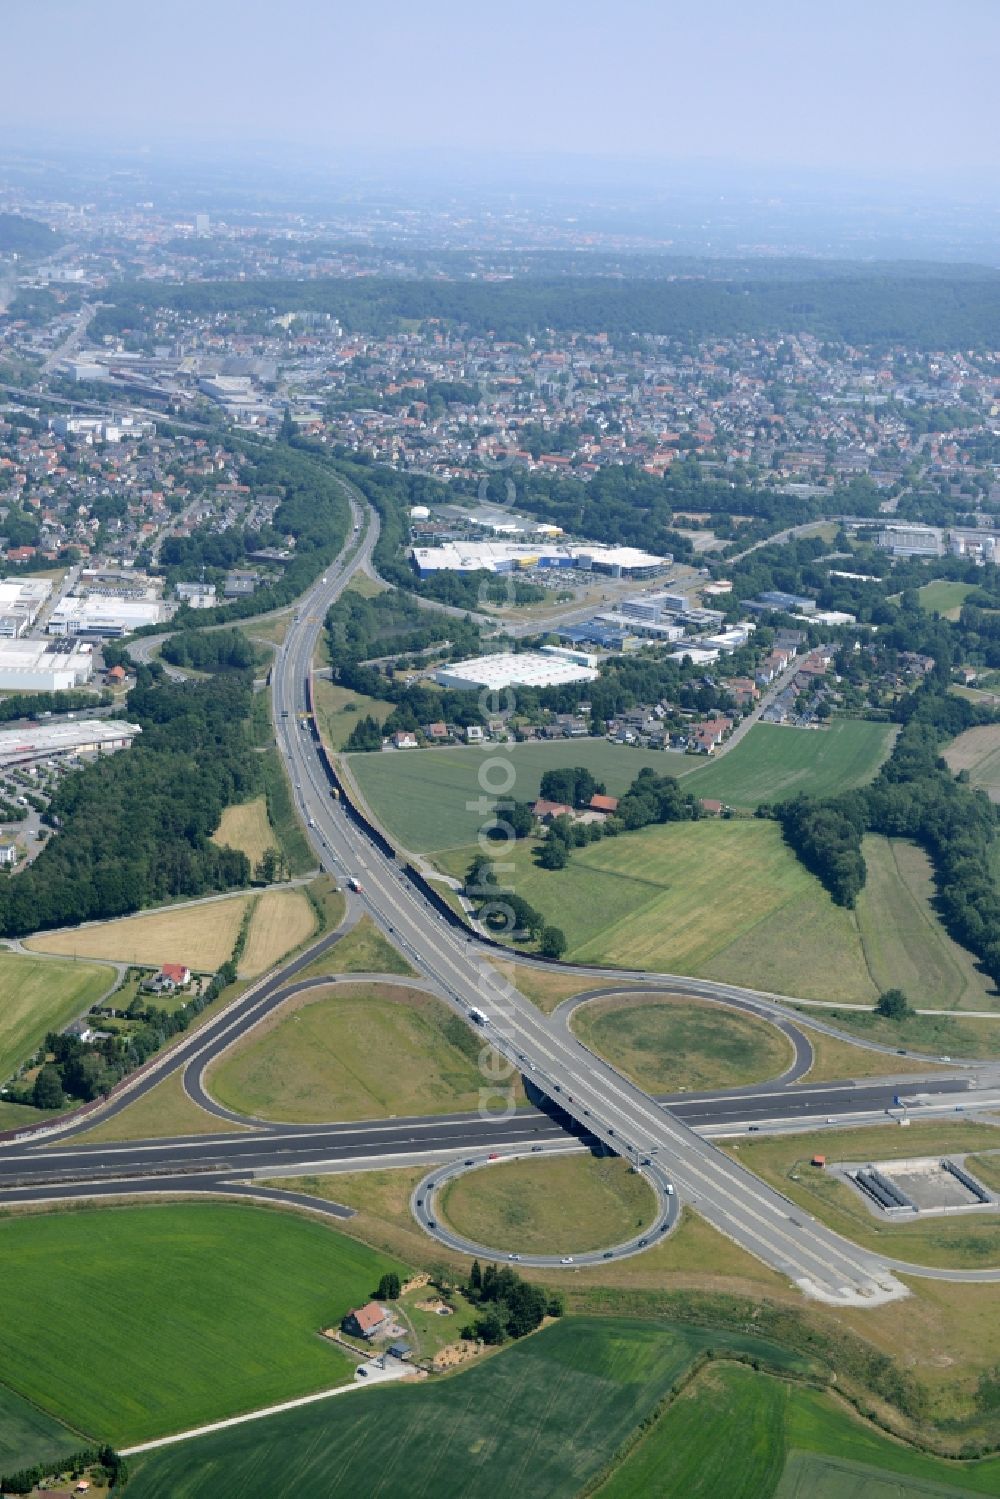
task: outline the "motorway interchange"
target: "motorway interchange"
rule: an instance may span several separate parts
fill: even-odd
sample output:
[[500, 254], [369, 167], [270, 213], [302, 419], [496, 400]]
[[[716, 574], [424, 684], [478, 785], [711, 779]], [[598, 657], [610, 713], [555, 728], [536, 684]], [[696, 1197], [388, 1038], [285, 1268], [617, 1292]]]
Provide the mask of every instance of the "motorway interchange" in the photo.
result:
[[[732, 986], [668, 975], [621, 975], [588, 968], [594, 988], [545, 1016], [495, 969], [478, 937], [445, 921], [402, 870], [333, 800], [317, 742], [298, 727], [307, 709], [306, 686], [324, 614], [356, 571], [370, 569], [378, 521], [353, 491], [351, 504], [356, 530], [346, 551], [302, 600], [273, 664], [272, 689], [278, 741], [317, 860], [342, 883], [353, 879], [344, 926], [242, 994], [227, 1010], [152, 1063], [100, 1112], [108, 1118], [181, 1067], [187, 1092], [208, 1111], [249, 1126], [243, 1132], [90, 1146], [67, 1143], [94, 1122], [92, 1118], [0, 1147], [0, 1204], [195, 1191], [286, 1201], [341, 1219], [351, 1214], [336, 1204], [260, 1185], [260, 1179], [425, 1160], [433, 1168], [414, 1194], [414, 1215], [427, 1231], [453, 1248], [502, 1256], [517, 1255], [517, 1246], [468, 1245], [439, 1223], [434, 1207], [435, 1191], [455, 1171], [484, 1169], [491, 1157], [592, 1146], [626, 1157], [642, 1172], [658, 1198], [657, 1221], [637, 1239], [574, 1259], [524, 1256], [525, 1263], [580, 1264], [639, 1252], [671, 1230], [684, 1203], [809, 1295], [835, 1305], [875, 1305], [909, 1294], [897, 1271], [956, 1280], [1000, 1280], [1000, 1270], [931, 1270], [898, 1262], [848, 1242], [717, 1149], [711, 1138], [750, 1129], [857, 1122], [906, 1109], [912, 1099], [927, 1114], [1000, 1105], [996, 1069], [966, 1065], [955, 1074], [892, 1082], [892, 1053], [885, 1047], [886, 1081], [811, 1085], [798, 1082], [812, 1061], [807, 1029], [833, 1030], [811, 1020], [801, 1023], [768, 997]], [[296, 976], [366, 911], [408, 958], [424, 986], [453, 1007], [521, 1075], [536, 1109], [314, 1126], [280, 1126], [240, 1120], [210, 1099], [202, 1080], [208, 1063], [292, 994], [308, 986], [391, 976], [361, 975], [296, 983]], [[653, 1099], [580, 1042], [567, 1024], [570, 1011], [588, 998], [640, 989], [691, 995], [747, 1008], [781, 1026], [794, 1045], [794, 1062], [785, 1076], [757, 1087]]]

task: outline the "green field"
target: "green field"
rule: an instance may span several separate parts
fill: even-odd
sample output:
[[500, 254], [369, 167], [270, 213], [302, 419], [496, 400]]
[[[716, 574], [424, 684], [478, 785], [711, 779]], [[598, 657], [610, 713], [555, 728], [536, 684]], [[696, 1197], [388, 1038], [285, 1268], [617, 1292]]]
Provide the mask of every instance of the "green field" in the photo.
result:
[[477, 1108], [483, 1081], [477, 1062], [482, 1042], [443, 1003], [429, 995], [400, 987], [360, 984], [326, 989], [294, 998], [228, 1052], [209, 1072], [207, 1084], [212, 1096], [232, 1110], [260, 1118], [299, 1123], [455, 1112]]
[[[567, 869], [543, 871], [534, 863], [534, 845], [523, 841], [503, 856], [515, 865], [507, 882], [568, 937], [568, 959], [704, 976], [801, 997], [873, 1004], [877, 996], [865, 964], [853, 912], [834, 905], [816, 878], [808, 872], [786, 845], [776, 822], [749, 820], [711, 820], [655, 826], [575, 850]], [[465, 849], [438, 859], [449, 874], [463, 875], [475, 850]]]
[[959, 1499], [966, 1494], [996, 1494], [1000, 1476], [1000, 1461], [961, 1465], [926, 1456], [880, 1435], [826, 1395], [730, 1364], [711, 1364], [671, 1406], [596, 1493], [596, 1499], [654, 1499], [681, 1494], [696, 1499], [909, 1499]]
[[70, 1429], [25, 1400], [6, 1385], [0, 1385], [0, 1474], [7, 1473], [77, 1451], [86, 1444], [79, 1432]]
[[5, 1082], [24, 1061], [34, 1053], [49, 1031], [60, 1030], [71, 1020], [87, 1011], [115, 983], [115, 971], [108, 966], [55, 960], [0, 951], [0, 1082]]
[[975, 591], [977, 585], [946, 579], [937, 579], [921, 587], [917, 593], [921, 607], [929, 613], [936, 612], [949, 619], [958, 619], [963, 604], [968, 594]]
[[77, 1211], [0, 1220], [4, 1315], [0, 1320], [0, 1355], [5, 1379], [23, 1395], [62, 1420], [116, 1445], [130, 1444], [351, 1380], [349, 1358], [316, 1334], [370, 1294], [385, 1269], [400, 1268], [379, 1253], [316, 1222], [259, 1208], [209, 1203]]
[[890, 750], [893, 733], [891, 725], [848, 719], [832, 721], [826, 730], [810, 730], [758, 722], [731, 751], [700, 765], [684, 780], [684, 787], [698, 796], [717, 799], [737, 807], [753, 808], [762, 802], [779, 801], [802, 793], [818, 796], [832, 795], [870, 782]]
[[625, 1160], [576, 1153], [557, 1157], [543, 1156], [509, 1162], [501, 1161], [449, 1181], [439, 1197], [441, 1215], [458, 1234], [487, 1247], [537, 1254], [581, 1253], [623, 1242], [654, 1222], [657, 1200], [642, 1176], [629, 1171]]
[[952, 940], [938, 919], [933, 907], [934, 883], [930, 860], [922, 848], [908, 841], [872, 835], [864, 839], [863, 850], [867, 871], [866, 884], [857, 902], [857, 922], [868, 968], [879, 991], [895, 987], [901, 988], [916, 1008], [969, 1009], [1000, 1009], [1000, 997], [988, 979], [980, 973], [971, 954]]
[[574, 1012], [571, 1023], [574, 1031], [591, 1050], [606, 1058], [648, 1092], [657, 1093], [745, 1085], [776, 1077], [792, 1064], [793, 1050], [787, 1038], [774, 1026], [761, 1019], [719, 1005], [682, 998], [623, 996], [587, 1004]]
[[[675, 773], [693, 763], [683, 756], [614, 745], [601, 738], [570, 741], [488, 746], [484, 749], [459, 747], [349, 756], [349, 766], [373, 812], [392, 836], [413, 852], [433, 852], [474, 842], [485, 820], [481, 812], [467, 809], [466, 802], [478, 802], [484, 793], [479, 778], [480, 767], [488, 760], [498, 757], [511, 766], [516, 776], [505, 796], [522, 802], [537, 799], [542, 774], [548, 769], [579, 765], [589, 768], [613, 796], [623, 793], [645, 765], [653, 766], [661, 773]], [[491, 773], [497, 783], [502, 772], [495, 770]]]
[[355, 1498], [509, 1499], [531, 1493], [549, 1499], [571, 1499], [601, 1470], [632, 1430], [644, 1420], [701, 1348], [740, 1347], [780, 1361], [784, 1355], [758, 1340], [659, 1322], [575, 1317], [564, 1320], [449, 1379], [364, 1392], [326, 1406], [321, 1403], [150, 1454], [138, 1462], [128, 1493], [136, 1499], [244, 1499], [244, 1495], [295, 1494], [300, 1499]]

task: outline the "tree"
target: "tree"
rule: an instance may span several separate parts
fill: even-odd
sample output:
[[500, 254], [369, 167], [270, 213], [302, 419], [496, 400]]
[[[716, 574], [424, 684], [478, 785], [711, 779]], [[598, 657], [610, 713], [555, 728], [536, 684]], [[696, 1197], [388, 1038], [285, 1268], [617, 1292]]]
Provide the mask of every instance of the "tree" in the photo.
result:
[[545, 926], [542, 931], [540, 941], [540, 951], [543, 956], [556, 959], [560, 958], [566, 950], [567, 940], [564, 933], [560, 928], [552, 926]]
[[550, 835], [541, 846], [538, 857], [538, 862], [540, 867], [547, 870], [559, 870], [565, 868], [569, 861], [569, 852], [567, 846], [558, 836], [554, 837]]
[[470, 1272], [469, 1285], [470, 1291], [477, 1295], [480, 1293], [482, 1286], [482, 1273], [480, 1264], [478, 1259], [474, 1259]]
[[256, 868], [255, 877], [260, 883], [267, 884], [273, 883], [277, 876], [280, 860], [279, 852], [273, 847], [269, 847], [264, 852]]
[[394, 1272], [386, 1272], [381, 1278], [378, 1284], [376, 1295], [376, 1300], [398, 1300], [401, 1292], [401, 1282], [398, 1274]]
[[46, 1064], [40, 1070], [35, 1080], [32, 1092], [32, 1102], [35, 1107], [41, 1109], [60, 1109], [66, 1102], [60, 1073], [57, 1067], [51, 1064]]
[[905, 994], [898, 987], [882, 992], [876, 1006], [876, 1013], [885, 1018], [895, 1021], [900, 1021], [910, 1016], [913, 1012]]

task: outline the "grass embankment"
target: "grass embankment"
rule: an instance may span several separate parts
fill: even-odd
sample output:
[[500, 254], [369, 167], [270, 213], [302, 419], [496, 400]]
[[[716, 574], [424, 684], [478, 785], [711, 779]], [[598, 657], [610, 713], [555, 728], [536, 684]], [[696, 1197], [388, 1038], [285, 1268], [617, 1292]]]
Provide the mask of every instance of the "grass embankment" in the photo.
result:
[[972, 785], [986, 790], [994, 801], [1000, 800], [1000, 723], [973, 727], [957, 737], [943, 753], [950, 768], [956, 773], [967, 769]]
[[368, 916], [364, 915], [340, 940], [296, 976], [296, 981], [310, 978], [354, 972], [389, 973], [412, 977], [416, 972]]
[[[432, 1493], [439, 1499], [484, 1499], [523, 1493], [527, 1487], [549, 1499], [571, 1499], [592, 1479], [713, 1337], [697, 1329], [614, 1319], [570, 1318], [548, 1328], [450, 1379], [356, 1394], [340, 1404], [335, 1416], [321, 1406], [306, 1407], [250, 1426], [201, 1438], [196, 1447], [168, 1449], [144, 1459], [130, 1487], [139, 1499], [190, 1499], [211, 1494], [213, 1499], [250, 1493], [283, 1492], [314, 1496], [373, 1494], [381, 1492]], [[781, 1353], [754, 1339], [734, 1337], [733, 1344], [749, 1353], [782, 1359]]]
[[314, 677], [314, 687], [316, 712], [323, 736], [333, 751], [343, 750], [353, 730], [361, 719], [370, 715], [381, 725], [395, 708], [393, 703], [359, 694], [332, 683], [321, 677]]
[[727, 1147], [727, 1153], [848, 1239], [891, 1257], [923, 1265], [962, 1268], [1000, 1267], [1000, 1214], [994, 1213], [888, 1221], [873, 1214], [859, 1193], [827, 1171], [810, 1165], [813, 1154], [820, 1153], [830, 1162], [842, 1161], [860, 1163], [925, 1156], [937, 1156], [1000, 1147], [1000, 1130], [982, 1123], [914, 1123], [906, 1130], [891, 1126], [829, 1131], [746, 1141]]
[[67, 1145], [88, 1147], [98, 1143], [142, 1139], [167, 1138], [178, 1136], [239, 1132], [243, 1127], [209, 1113], [197, 1105], [184, 1090], [181, 1069], [162, 1080], [125, 1109], [68, 1141], [60, 1142], [60, 1148]]
[[860, 720], [833, 720], [827, 729], [808, 730], [780, 725], [756, 723], [740, 743], [717, 759], [703, 762], [684, 779], [684, 787], [698, 796], [717, 799], [737, 807], [754, 808], [762, 802], [774, 802], [803, 793], [819, 797], [833, 795], [870, 782], [889, 752], [894, 734], [893, 726]]
[[496, 1162], [448, 1182], [437, 1199], [441, 1216], [460, 1235], [489, 1247], [534, 1254], [575, 1254], [623, 1242], [653, 1223], [656, 1215], [656, 1198], [642, 1176], [631, 1171], [621, 1158], [596, 1158], [589, 1154], [575, 1153], [564, 1156]]
[[[925, 1053], [932, 1062], [943, 1057], [968, 1058], [988, 1058], [1000, 1056], [1000, 1021], [986, 1018], [977, 1020], [935, 1015], [912, 1015], [899, 1021], [888, 1020], [870, 1012], [845, 1009], [827, 1010], [811, 1008], [803, 1015], [828, 1022], [850, 1034], [894, 1048], [905, 1048]], [[892, 1072], [892, 1058], [887, 1058]]]
[[565, 999], [586, 991], [595, 987], [594, 979], [581, 975], [561, 972], [557, 969], [535, 968], [492, 958], [482, 960], [492, 967], [509, 983], [545, 1013], [550, 1013]]
[[[350, 1380], [353, 1364], [316, 1333], [369, 1297], [381, 1274], [399, 1264], [319, 1224], [291, 1215], [237, 1205], [187, 1204], [136, 1208], [87, 1210], [0, 1220], [5, 1312], [0, 1325], [0, 1350], [6, 1379], [18, 1392], [65, 1421], [122, 1446]], [[100, 1318], [100, 1336], [95, 1335], [95, 1309], [107, 1304], [111, 1284], [115, 1314]]]
[[0, 950], [0, 1084], [4, 1083], [26, 1059], [34, 1053], [49, 1031], [59, 1031], [72, 1019], [83, 1013], [115, 984], [115, 969], [88, 963], [61, 962]]
[[290, 873], [294, 876], [307, 873], [316, 868], [317, 862], [296, 813], [290, 785], [278, 750], [272, 745], [258, 756], [263, 780], [269, 821]]
[[483, 1043], [463, 1021], [430, 995], [389, 985], [358, 985], [332, 988], [299, 995], [284, 1004], [209, 1070], [208, 1087], [214, 1098], [232, 1110], [255, 1117], [301, 1123], [466, 1111], [478, 1107], [484, 1080], [477, 1062]]
[[592, 1002], [573, 1012], [571, 1027], [589, 1048], [616, 1066], [647, 1092], [661, 1093], [751, 1084], [778, 1076], [791, 1065], [794, 1054], [790, 1041], [769, 1022], [716, 1004], [677, 996], [632, 994]]

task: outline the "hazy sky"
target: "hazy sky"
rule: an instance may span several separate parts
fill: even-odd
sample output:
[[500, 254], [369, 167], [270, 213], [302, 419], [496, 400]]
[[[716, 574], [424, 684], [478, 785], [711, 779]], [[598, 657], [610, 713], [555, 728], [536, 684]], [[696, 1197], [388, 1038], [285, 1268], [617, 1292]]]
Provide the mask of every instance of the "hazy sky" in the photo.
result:
[[409, 146], [534, 154], [552, 152], [815, 166], [925, 174], [996, 172], [1000, 164], [996, 95], [1000, 47], [1000, 0], [616, 0], [506, 0], [501, 6], [466, 0], [133, 0], [28, 0], [3, 6], [0, 51], [4, 61], [0, 124], [12, 145], [19, 125], [140, 145], [178, 136], [214, 144], [260, 141], [310, 142], [318, 152]]

